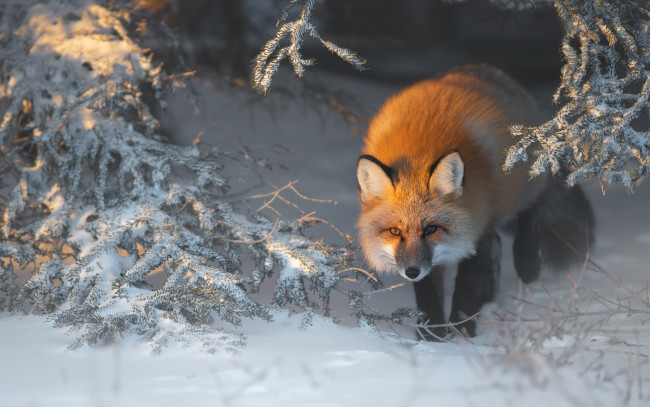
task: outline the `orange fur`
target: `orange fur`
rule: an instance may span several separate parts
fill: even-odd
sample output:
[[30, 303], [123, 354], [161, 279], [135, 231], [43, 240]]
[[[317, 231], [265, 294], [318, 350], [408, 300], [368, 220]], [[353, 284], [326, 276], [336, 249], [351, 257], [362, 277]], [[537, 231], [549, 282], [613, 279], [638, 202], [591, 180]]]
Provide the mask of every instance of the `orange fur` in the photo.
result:
[[[516, 141], [509, 135], [508, 126], [516, 123], [529, 124], [535, 121], [536, 111], [533, 101], [515, 82], [496, 69], [478, 66], [469, 66], [451, 72], [437, 79], [427, 80], [415, 84], [388, 99], [370, 123], [363, 154], [371, 156], [393, 171], [392, 185], [377, 196], [361, 200], [361, 211], [359, 222], [361, 244], [371, 265], [380, 270], [396, 270], [406, 266], [399, 264], [389, 264], [390, 255], [377, 257], [378, 250], [389, 254], [392, 246], [397, 251], [397, 236], [409, 251], [408, 245], [422, 245], [422, 232], [428, 224], [442, 226], [435, 236], [427, 236], [426, 243], [433, 247], [440, 244], [458, 245], [458, 255], [471, 256], [473, 246], [485, 231], [498, 224], [535, 197], [524, 171], [506, 174], [501, 170], [505, 149]], [[459, 196], [443, 196], [430, 189], [431, 166], [451, 151], [458, 151], [464, 165], [464, 182]], [[403, 235], [396, 236], [386, 232], [389, 227], [398, 227]], [[433, 254], [435, 266], [435, 248], [431, 248]]]

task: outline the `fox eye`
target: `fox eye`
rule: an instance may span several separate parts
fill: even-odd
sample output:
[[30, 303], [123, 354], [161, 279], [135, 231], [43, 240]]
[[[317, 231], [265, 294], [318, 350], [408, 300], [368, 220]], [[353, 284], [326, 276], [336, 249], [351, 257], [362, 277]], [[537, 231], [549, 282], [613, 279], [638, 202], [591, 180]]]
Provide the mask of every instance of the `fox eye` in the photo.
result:
[[392, 235], [396, 236], [400, 236], [401, 235], [401, 231], [400, 229], [396, 227], [393, 227], [389, 229], [389, 231]]
[[437, 232], [439, 228], [439, 226], [435, 225], [430, 225], [426, 227], [425, 228], [423, 231], [423, 235], [426, 236], [431, 235]]

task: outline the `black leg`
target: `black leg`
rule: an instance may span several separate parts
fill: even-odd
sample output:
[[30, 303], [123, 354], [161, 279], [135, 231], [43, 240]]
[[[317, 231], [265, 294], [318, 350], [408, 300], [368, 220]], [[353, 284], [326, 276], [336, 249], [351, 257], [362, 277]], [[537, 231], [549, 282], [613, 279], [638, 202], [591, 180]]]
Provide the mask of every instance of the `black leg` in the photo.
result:
[[519, 278], [526, 284], [538, 279], [542, 263], [540, 255], [540, 234], [535, 229], [535, 207], [532, 207], [518, 215], [516, 230], [514, 237], [513, 247], [514, 265]]
[[[418, 322], [419, 324], [434, 325], [439, 325], [447, 323], [443, 313], [442, 291], [442, 278], [444, 271], [440, 266], [432, 269], [430, 273], [420, 281], [413, 283], [415, 291], [416, 302], [417, 308], [425, 314]], [[426, 340], [435, 341], [445, 337], [447, 333], [446, 327], [439, 327], [435, 328], [430, 328], [432, 335], [423, 330], [420, 331]]]
[[[500, 271], [501, 253], [501, 239], [495, 232], [489, 232], [480, 239], [477, 246], [477, 252], [474, 256], [464, 260], [459, 264], [450, 317], [452, 323], [460, 322], [478, 313], [484, 304], [493, 300], [496, 293]], [[455, 326], [461, 331], [465, 330], [470, 337], [476, 336], [476, 323], [474, 319]]]

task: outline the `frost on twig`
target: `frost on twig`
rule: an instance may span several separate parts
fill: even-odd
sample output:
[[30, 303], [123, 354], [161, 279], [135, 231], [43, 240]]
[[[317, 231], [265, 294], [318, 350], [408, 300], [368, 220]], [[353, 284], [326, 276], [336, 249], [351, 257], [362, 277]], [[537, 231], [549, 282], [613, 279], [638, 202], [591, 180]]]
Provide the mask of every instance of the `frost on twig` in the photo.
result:
[[[569, 400], [571, 405], [582, 405], [582, 394], [574, 392], [562, 379], [560, 368], [565, 365], [580, 366], [593, 387], [605, 388], [619, 396], [623, 406], [634, 400], [647, 403], [648, 396], [643, 390], [643, 371], [648, 362], [646, 353], [641, 351], [645, 345], [639, 336], [650, 313], [650, 303], [647, 298], [648, 286], [626, 286], [619, 277], [609, 272], [592, 260], [586, 260], [580, 273], [566, 273], [568, 286], [550, 288], [539, 280], [536, 287], [530, 286], [512, 297], [512, 306], [494, 310], [491, 316], [487, 315], [482, 318], [482, 323], [493, 325], [496, 329], [493, 333], [492, 343], [498, 353], [483, 366], [493, 375], [495, 370], [514, 371], [528, 377], [532, 384], [539, 386], [553, 386], [559, 395]], [[615, 285], [592, 287], [587, 275], [593, 272], [605, 275]], [[612, 354], [621, 354], [619, 367], [611, 363], [603, 363], [603, 359]], [[624, 326], [620, 324], [622, 319], [627, 321]], [[563, 281], [549, 282], [554, 285]]]
[[[356, 293], [368, 282], [371, 288], [382, 288], [377, 278], [351, 267], [352, 247], [339, 248], [305, 237], [304, 230], [324, 220], [304, 211], [299, 219], [271, 221], [258, 210], [248, 217], [226, 202], [230, 179], [221, 173], [225, 162], [247, 172], [259, 168], [259, 161], [245, 151], [240, 156], [196, 143], [189, 146], [174, 145], [161, 134], [156, 112], [165, 111], [165, 95], [184, 83], [155, 63], [150, 51], [142, 48], [133, 39], [146, 20], [133, 23], [140, 16], [125, 3], [73, 0], [43, 4], [0, 5], [0, 45], [4, 51], [0, 72], [0, 87], [3, 119], [0, 128], [0, 168], [3, 174], [0, 187], [0, 308], [47, 313], [56, 326], [65, 327], [75, 334], [71, 348], [135, 336], [148, 343], [155, 354], [168, 343], [199, 344], [208, 352], [240, 349], [246, 339], [236, 328], [246, 319], [272, 320], [273, 312], [283, 305], [306, 313], [308, 320], [317, 312], [330, 317], [330, 293], [336, 291], [355, 299], [350, 308], [365, 325], [377, 318]], [[273, 304], [263, 304], [252, 297], [266, 279], [275, 283]], [[263, 209], [269, 209], [275, 199], [287, 201], [281, 189], [264, 197]], [[22, 287], [16, 282], [18, 273], [34, 270]], [[290, 183], [285, 189], [306, 200]]]
[[608, 1], [604, 0], [555, 0], [555, 7], [567, 30], [561, 46], [566, 63], [562, 69], [561, 83], [554, 96], [555, 102], [564, 104], [551, 120], [537, 127], [512, 126], [512, 134], [520, 138], [516, 145], [509, 149], [504, 168], [509, 171], [519, 162], [529, 162], [531, 175], [536, 176], [549, 169], [555, 174], [567, 170], [568, 184], [572, 185], [589, 178], [597, 178], [602, 184], [619, 183], [632, 190], [639, 179], [650, 172], [650, 24], [650, 10], [645, 0]]
[[[171, 145], [160, 133], [155, 111], [164, 108], [163, 95], [181, 84], [154, 62], [151, 54], [133, 41], [133, 33], [126, 28], [139, 15], [127, 8], [112, 9], [86, 0], [42, 4], [9, 4], [1, 7], [3, 37], [2, 96], [8, 100], [0, 128], [0, 149], [3, 165], [10, 162], [4, 187], [8, 193], [1, 203], [2, 273], [0, 288], [9, 309], [28, 309], [52, 314], [53, 323], [80, 332], [72, 346], [106, 342], [136, 333], [153, 345], [153, 351], [167, 340], [189, 341], [201, 333], [200, 341], [206, 346], [219, 342], [227, 349], [241, 343], [240, 335], [211, 325], [216, 316], [235, 325], [244, 317], [270, 318], [268, 310], [248, 298], [240, 286], [251, 279], [236, 273], [232, 262], [213, 248], [226, 231], [220, 231], [218, 221], [230, 208], [210, 204], [209, 198], [227, 189], [216, 150]], [[15, 287], [15, 272], [35, 265], [35, 271], [23, 287]], [[163, 272], [168, 278], [161, 289], [152, 291], [146, 279]], [[193, 175], [189, 181], [175, 174], [178, 167]]]
[[[306, 34], [318, 40], [330, 51], [360, 70], [364, 69], [366, 61], [351, 50], [341, 47], [329, 41], [322, 39], [315, 27], [310, 21], [316, 0], [291, 0], [282, 12], [278, 24], [278, 29], [272, 39], [268, 41], [253, 61], [253, 69], [251, 81], [252, 87], [262, 93], [268, 93], [274, 76], [282, 60], [289, 59], [295, 73], [299, 78], [303, 75], [305, 67], [314, 65], [315, 59], [304, 59], [301, 53], [301, 48]], [[303, 4], [299, 18], [293, 21], [288, 21], [290, 10], [299, 4]], [[281, 43], [285, 38], [289, 41], [288, 45], [281, 47]]]
[[400, 308], [389, 314], [374, 309], [368, 300], [371, 295], [381, 293], [392, 288], [385, 289], [382, 282], [376, 275], [361, 268], [353, 266], [353, 256], [355, 249], [351, 246], [340, 248], [328, 245], [321, 241], [314, 241], [306, 237], [305, 233], [308, 229], [320, 224], [332, 229], [350, 245], [353, 241], [352, 237], [344, 234], [334, 225], [302, 209], [295, 199], [290, 199], [287, 194], [295, 195], [302, 202], [309, 202], [337, 204], [333, 201], [312, 198], [301, 194], [295, 186], [298, 181], [292, 181], [282, 187], [276, 188], [273, 192], [257, 195], [252, 198], [265, 200], [253, 216], [268, 227], [272, 223], [261, 216], [261, 211], [268, 211], [279, 217], [283, 215], [276, 207], [281, 206], [293, 208], [300, 216], [295, 219], [286, 221], [277, 219], [272, 227], [273, 233], [254, 243], [263, 246], [268, 255], [259, 271], [260, 281], [272, 277], [275, 283], [273, 303], [278, 306], [287, 307], [304, 313], [303, 326], [309, 325], [314, 314], [319, 314], [337, 321], [341, 317], [332, 311], [331, 301], [334, 296], [347, 303], [347, 308], [357, 324], [377, 332], [377, 323], [403, 324], [407, 318], [415, 318], [420, 312], [412, 308]]

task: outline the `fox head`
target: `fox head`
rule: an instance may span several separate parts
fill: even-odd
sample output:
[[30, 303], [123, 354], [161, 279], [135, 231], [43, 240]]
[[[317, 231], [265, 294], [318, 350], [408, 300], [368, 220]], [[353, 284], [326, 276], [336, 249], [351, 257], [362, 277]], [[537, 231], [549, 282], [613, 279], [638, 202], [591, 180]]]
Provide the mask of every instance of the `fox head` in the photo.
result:
[[472, 232], [470, 215], [463, 202], [465, 183], [465, 165], [459, 152], [454, 150], [445, 154], [428, 168], [412, 168], [407, 161], [398, 161], [389, 167], [371, 155], [363, 155], [358, 159], [357, 174], [361, 212], [358, 224], [361, 245], [369, 264], [377, 271], [397, 272], [410, 281], [418, 281], [425, 277], [433, 266], [456, 263], [474, 253], [475, 236]]

